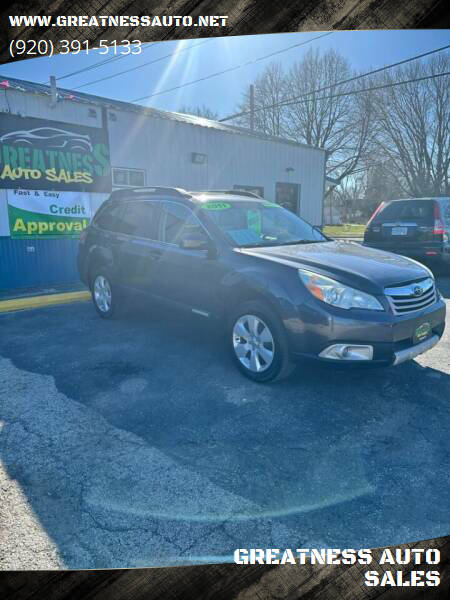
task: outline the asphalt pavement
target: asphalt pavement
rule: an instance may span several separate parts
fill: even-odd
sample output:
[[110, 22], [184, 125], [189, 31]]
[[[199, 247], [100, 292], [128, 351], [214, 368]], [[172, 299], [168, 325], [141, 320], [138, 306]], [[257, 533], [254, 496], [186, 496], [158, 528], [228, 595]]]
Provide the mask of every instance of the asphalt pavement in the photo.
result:
[[[234, 367], [217, 329], [201, 317], [189, 317], [154, 306], [133, 305], [113, 321], [100, 320], [90, 302], [8, 313], [0, 315], [0, 530], [0, 569], [109, 568], [230, 561], [235, 548], [352, 548], [385, 546], [447, 535], [450, 528], [449, 456], [450, 452], [450, 335], [448, 329], [440, 343], [428, 353], [395, 368], [346, 370], [302, 364], [288, 380], [265, 386], [248, 381]], [[450, 309], [450, 277], [441, 276], [437, 281]]]

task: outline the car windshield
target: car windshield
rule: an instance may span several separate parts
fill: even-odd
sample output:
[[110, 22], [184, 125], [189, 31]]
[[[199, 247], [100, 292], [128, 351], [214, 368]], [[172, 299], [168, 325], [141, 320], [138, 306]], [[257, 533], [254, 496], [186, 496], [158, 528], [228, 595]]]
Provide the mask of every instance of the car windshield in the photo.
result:
[[328, 240], [318, 230], [294, 214], [278, 205], [270, 202], [252, 200], [248, 201], [238, 201], [226, 199], [208, 200], [201, 205], [201, 210], [205, 211], [209, 217], [221, 230], [226, 236], [232, 245], [236, 247], [254, 247], [323, 242]]

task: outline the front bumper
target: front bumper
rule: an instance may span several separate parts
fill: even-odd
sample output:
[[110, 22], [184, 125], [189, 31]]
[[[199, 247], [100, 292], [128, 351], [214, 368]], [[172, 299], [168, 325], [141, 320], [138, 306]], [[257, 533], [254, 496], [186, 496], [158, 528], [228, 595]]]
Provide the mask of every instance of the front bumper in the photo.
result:
[[414, 345], [409, 348], [394, 353], [395, 358], [393, 364], [393, 365], [397, 365], [401, 363], [414, 358], [417, 356], [426, 352], [432, 348], [440, 341], [440, 337], [436, 334], [431, 337], [427, 339], [420, 343]]
[[[425, 352], [438, 343], [444, 331], [446, 310], [444, 301], [440, 298], [436, 303], [426, 309], [405, 315], [395, 315], [386, 311], [378, 313], [371, 311], [352, 310], [348, 316], [343, 311], [316, 301], [308, 302], [298, 307], [298, 318], [285, 320], [291, 352], [293, 358], [306, 358], [333, 364], [367, 364], [390, 365], [398, 364]], [[323, 351], [334, 344], [367, 345], [373, 348], [372, 360], [341, 360], [319, 357]], [[430, 326], [430, 336], [424, 340], [419, 340], [414, 336], [419, 326], [428, 322]]]

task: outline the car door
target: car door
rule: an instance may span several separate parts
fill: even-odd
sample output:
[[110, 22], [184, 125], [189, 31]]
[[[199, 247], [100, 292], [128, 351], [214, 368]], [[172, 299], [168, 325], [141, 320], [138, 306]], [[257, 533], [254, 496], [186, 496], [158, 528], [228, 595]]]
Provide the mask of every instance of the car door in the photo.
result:
[[99, 260], [112, 268], [114, 280], [120, 284], [118, 276], [118, 251], [121, 243], [117, 239], [116, 225], [119, 218], [123, 211], [122, 204], [109, 204], [102, 207], [95, 216], [93, 223], [94, 230], [93, 238], [94, 242], [93, 246], [90, 250], [92, 254], [88, 268], [91, 272], [85, 274], [88, 277], [93, 275], [92, 269], [95, 267], [95, 263]]
[[214, 290], [219, 276], [218, 261], [207, 249], [188, 249], [180, 247], [180, 242], [184, 234], [199, 231], [206, 235], [206, 231], [191, 209], [179, 203], [167, 201], [162, 204], [159, 226], [159, 238], [164, 248], [158, 264], [156, 273], [157, 285], [161, 295], [169, 300], [188, 307], [194, 312], [209, 315], [213, 304]]
[[125, 287], [148, 293], [154, 293], [154, 281], [156, 265], [161, 256], [162, 251], [156, 239], [160, 214], [159, 202], [142, 200], [123, 203], [123, 209], [116, 223], [116, 242], [118, 246], [116, 253], [118, 265], [117, 271], [120, 282]]

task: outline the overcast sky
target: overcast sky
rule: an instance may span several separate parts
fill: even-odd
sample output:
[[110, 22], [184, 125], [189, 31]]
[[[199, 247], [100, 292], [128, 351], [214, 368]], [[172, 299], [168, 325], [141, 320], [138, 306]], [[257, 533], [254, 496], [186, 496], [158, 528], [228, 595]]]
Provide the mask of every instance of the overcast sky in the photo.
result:
[[[166, 90], [254, 60], [322, 35], [319, 31], [313, 33], [291, 33], [215, 38], [204, 40], [188, 40], [156, 43], [144, 46], [140, 56], [128, 56], [75, 76], [62, 79], [59, 83], [62, 87], [71, 89], [120, 72], [126, 71], [119, 76], [81, 88], [80, 91], [127, 101]], [[403, 31], [358, 31], [336, 32], [301, 46], [210, 79], [172, 91], [154, 96], [140, 103], [167, 110], [178, 110], [183, 106], [205, 105], [214, 110], [222, 117], [234, 112], [242, 92], [265, 67], [272, 62], [277, 61], [288, 67], [303, 56], [310, 48], [335, 48], [348, 58], [355, 69], [362, 71], [388, 64], [449, 44], [450, 30], [407, 30]], [[0, 75], [3, 79], [9, 76], [42, 83], [48, 82], [50, 74], [60, 77], [106, 59], [91, 51], [88, 56], [84, 54], [57, 56], [10, 63], [0, 66]], [[170, 54], [169, 57], [131, 72], [132, 68]]]

